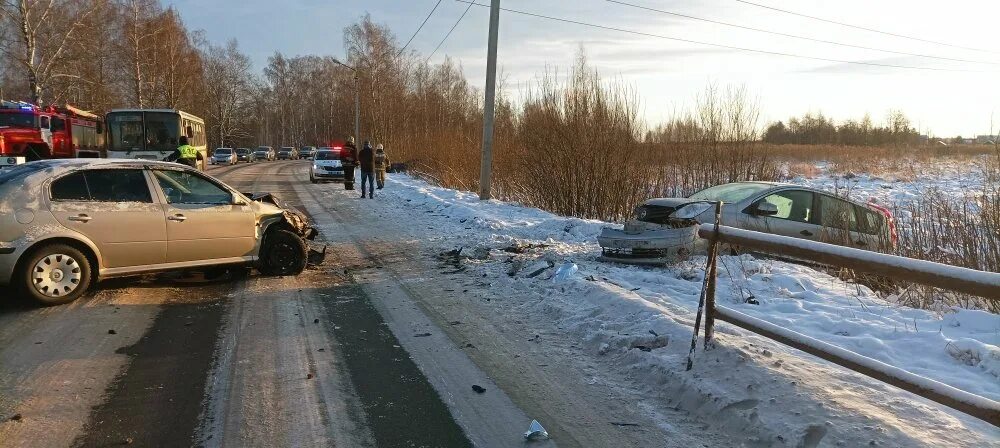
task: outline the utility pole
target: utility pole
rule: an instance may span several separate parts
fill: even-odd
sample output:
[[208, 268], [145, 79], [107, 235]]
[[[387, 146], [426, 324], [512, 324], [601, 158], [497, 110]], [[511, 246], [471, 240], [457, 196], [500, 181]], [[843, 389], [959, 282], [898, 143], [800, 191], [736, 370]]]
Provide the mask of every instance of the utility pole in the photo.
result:
[[484, 117], [480, 185], [480, 200], [491, 200], [492, 158], [495, 108], [496, 72], [500, 0], [491, 0], [486, 84], [485, 93]]
[[355, 89], [355, 145], [359, 145], [362, 140], [360, 133], [360, 94], [359, 75], [357, 69], [342, 62], [337, 59], [333, 59], [333, 62], [351, 70], [354, 73]]

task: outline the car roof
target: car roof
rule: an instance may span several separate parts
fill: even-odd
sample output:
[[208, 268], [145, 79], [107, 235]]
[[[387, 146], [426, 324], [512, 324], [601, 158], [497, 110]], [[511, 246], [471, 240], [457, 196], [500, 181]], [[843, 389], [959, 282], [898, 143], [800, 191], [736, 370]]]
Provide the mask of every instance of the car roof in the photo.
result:
[[138, 159], [100, 159], [73, 158], [69, 159], [53, 159], [27, 162], [31, 164], [43, 165], [43, 169], [30, 173], [23, 178], [23, 185], [30, 186], [42, 182], [47, 179], [80, 169], [121, 168], [137, 168], [156, 167], [176, 169], [194, 170], [195, 169], [178, 163]]

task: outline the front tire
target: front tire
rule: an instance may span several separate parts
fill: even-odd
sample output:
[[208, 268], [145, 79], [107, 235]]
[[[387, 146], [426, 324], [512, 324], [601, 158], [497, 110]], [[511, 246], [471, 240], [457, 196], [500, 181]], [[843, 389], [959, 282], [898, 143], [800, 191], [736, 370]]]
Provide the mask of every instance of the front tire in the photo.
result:
[[25, 260], [18, 273], [19, 288], [24, 295], [44, 305], [57, 305], [71, 302], [82, 296], [90, 286], [92, 270], [89, 260], [82, 252], [75, 248], [64, 244], [49, 244], [36, 249]]
[[258, 270], [265, 275], [273, 275], [282, 276], [299, 274], [305, 269], [308, 258], [308, 249], [305, 243], [298, 235], [286, 230], [271, 230], [266, 234], [261, 250]]

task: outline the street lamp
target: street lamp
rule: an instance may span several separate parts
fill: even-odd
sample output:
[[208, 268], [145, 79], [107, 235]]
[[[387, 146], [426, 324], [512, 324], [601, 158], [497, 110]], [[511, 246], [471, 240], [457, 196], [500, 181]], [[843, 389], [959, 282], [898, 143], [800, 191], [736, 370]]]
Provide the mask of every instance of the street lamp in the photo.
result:
[[356, 145], [361, 141], [360, 128], [360, 91], [358, 75], [358, 71], [353, 67], [342, 62], [335, 58], [334, 57], [333, 62], [342, 66], [354, 72], [355, 88], [355, 133]]

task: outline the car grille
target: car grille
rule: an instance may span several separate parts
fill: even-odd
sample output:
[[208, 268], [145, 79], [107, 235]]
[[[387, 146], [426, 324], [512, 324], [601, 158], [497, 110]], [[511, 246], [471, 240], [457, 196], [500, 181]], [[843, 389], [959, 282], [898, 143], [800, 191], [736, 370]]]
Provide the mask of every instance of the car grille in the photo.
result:
[[323, 169], [326, 171], [342, 171], [342, 168], [340, 167], [327, 166], [323, 166]]

